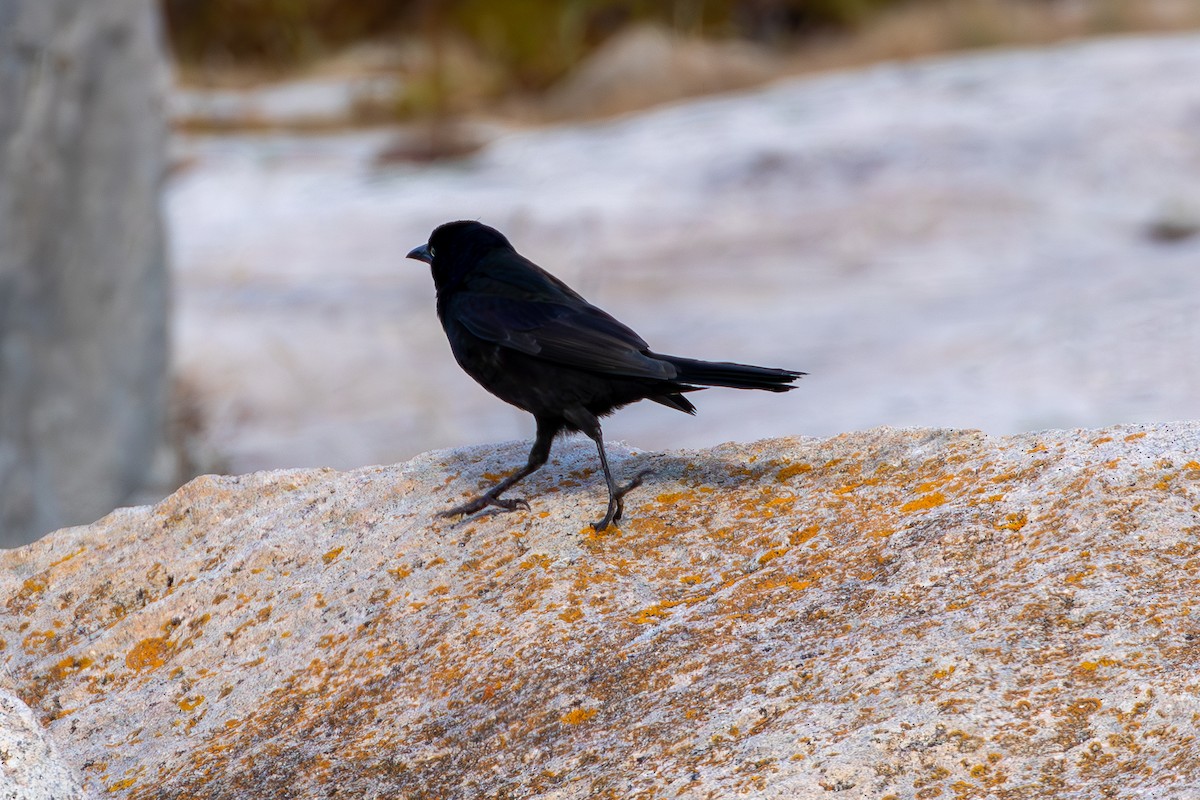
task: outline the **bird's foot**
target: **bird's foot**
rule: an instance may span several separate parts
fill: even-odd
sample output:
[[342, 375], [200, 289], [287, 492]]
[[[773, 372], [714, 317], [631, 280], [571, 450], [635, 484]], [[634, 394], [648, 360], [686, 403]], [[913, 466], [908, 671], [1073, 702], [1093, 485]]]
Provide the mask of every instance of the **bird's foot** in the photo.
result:
[[640, 486], [646, 478], [654, 475], [653, 470], [645, 469], [636, 474], [632, 480], [617, 491], [618, 498], [622, 497], [631, 490]]
[[439, 513], [438, 517], [450, 517], [473, 514], [489, 506], [496, 507], [505, 511], [513, 511], [519, 509], [529, 511], [530, 507], [529, 503], [522, 498], [502, 498], [491, 493], [486, 493], [465, 503], [445, 511]]
[[602, 532], [613, 522], [621, 519], [624, 508], [623, 497], [630, 491], [640, 486], [646, 478], [654, 473], [649, 469], [638, 472], [631, 481], [623, 486], [618, 488], [610, 497], [607, 511], [605, 516], [602, 520], [592, 523], [593, 529], [597, 532]]

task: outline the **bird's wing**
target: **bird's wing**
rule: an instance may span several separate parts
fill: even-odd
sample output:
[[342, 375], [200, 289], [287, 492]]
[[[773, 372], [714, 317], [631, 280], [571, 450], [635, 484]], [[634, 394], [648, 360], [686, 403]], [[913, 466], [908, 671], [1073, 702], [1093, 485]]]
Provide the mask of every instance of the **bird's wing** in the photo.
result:
[[669, 380], [676, 376], [676, 368], [669, 363], [647, 355], [648, 344], [632, 330], [601, 310], [584, 302], [556, 302], [476, 292], [457, 292], [448, 303], [447, 312], [475, 336], [544, 360], [591, 371], [621, 376]]

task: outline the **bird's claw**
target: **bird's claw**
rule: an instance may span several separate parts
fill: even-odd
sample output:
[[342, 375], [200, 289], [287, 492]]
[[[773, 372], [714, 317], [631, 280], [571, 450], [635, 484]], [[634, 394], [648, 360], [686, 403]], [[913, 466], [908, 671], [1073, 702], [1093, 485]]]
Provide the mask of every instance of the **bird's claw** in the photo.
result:
[[511, 511], [519, 509], [526, 511], [531, 510], [531, 506], [524, 498], [501, 499], [497, 498], [493, 501], [493, 505], [496, 505], [506, 510]]
[[645, 469], [638, 472], [631, 481], [619, 489], [617, 493], [618, 500], [631, 490], [640, 486], [646, 478], [655, 474], [649, 469]]
[[618, 499], [610, 500], [605, 517], [603, 519], [590, 523], [592, 528], [596, 533], [600, 533], [607, 529], [611, 523], [619, 520], [623, 512], [623, 502]]
[[625, 494], [641, 485], [645, 479], [653, 474], [652, 470], [646, 469], [639, 472], [626, 484], [615, 491], [610, 499], [609, 507], [605, 517], [597, 522], [591, 523], [594, 531], [598, 533], [604, 531], [612, 522], [621, 520], [624, 508], [623, 498]]
[[443, 518], [473, 514], [490, 506], [499, 508], [505, 511], [530, 510], [530, 504], [523, 498], [502, 498], [489, 494], [484, 494], [468, 502], [447, 510], [438, 513], [438, 516]]

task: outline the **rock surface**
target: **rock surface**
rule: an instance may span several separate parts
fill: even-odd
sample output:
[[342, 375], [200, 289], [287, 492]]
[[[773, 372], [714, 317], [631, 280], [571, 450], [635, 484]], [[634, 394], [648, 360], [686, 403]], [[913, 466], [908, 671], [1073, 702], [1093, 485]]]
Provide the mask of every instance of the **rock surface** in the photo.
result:
[[693, 96], [735, 90], [758, 84], [779, 73], [780, 68], [767, 51], [746, 42], [716, 42], [681, 36], [654, 26], [632, 26], [611, 38], [549, 93], [548, 114], [559, 117], [597, 117], [637, 110]]
[[36, 721], [32, 712], [22, 701], [7, 691], [0, 689], [0, 800], [82, 800], [84, 794], [72, 770], [61, 758], [56, 748]]
[[165, 160], [166, 135], [163, 110], [167, 74], [158, 43], [154, 5], [138, 0], [3, 0], [0, 4], [0, 547], [18, 544], [63, 525], [92, 520], [126, 499], [144, 482], [163, 437], [167, 379], [167, 278], [159, 199]]
[[129, 508], [0, 556], [0, 656], [18, 695], [35, 709], [89, 788], [117, 798], [366, 797], [815, 797], [1186, 798], [1200, 793], [1199, 691], [1200, 423], [1180, 423], [988, 437], [976, 431], [880, 429], [826, 439], [785, 439], [653, 455], [612, 447], [615, 469], [653, 468], [656, 476], [627, 500], [627, 521], [601, 536], [585, 527], [605, 498], [589, 444], [560, 444], [552, 464], [527, 482], [531, 511], [448, 522], [433, 515], [524, 459], [526, 443], [424, 455], [404, 464], [345, 472], [297, 470], [196, 479], [155, 507]]

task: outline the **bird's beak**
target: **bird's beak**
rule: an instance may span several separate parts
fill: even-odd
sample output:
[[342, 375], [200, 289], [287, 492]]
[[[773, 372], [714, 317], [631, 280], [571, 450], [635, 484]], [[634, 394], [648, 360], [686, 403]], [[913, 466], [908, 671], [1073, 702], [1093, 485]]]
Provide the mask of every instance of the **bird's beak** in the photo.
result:
[[433, 257], [428, 248], [428, 244], [423, 244], [409, 251], [406, 257], [412, 259], [424, 262], [428, 264], [432, 264]]

